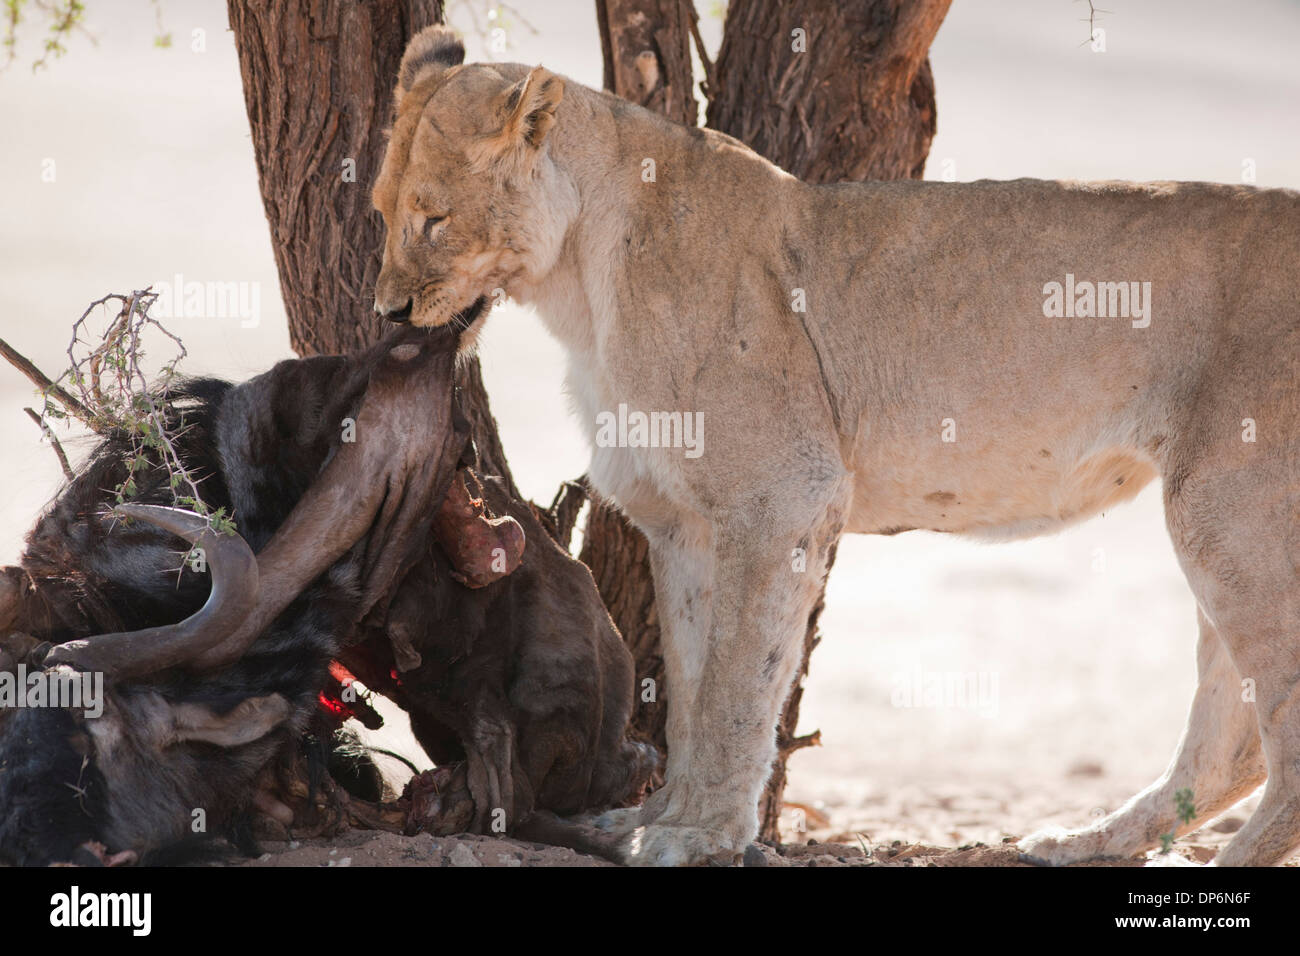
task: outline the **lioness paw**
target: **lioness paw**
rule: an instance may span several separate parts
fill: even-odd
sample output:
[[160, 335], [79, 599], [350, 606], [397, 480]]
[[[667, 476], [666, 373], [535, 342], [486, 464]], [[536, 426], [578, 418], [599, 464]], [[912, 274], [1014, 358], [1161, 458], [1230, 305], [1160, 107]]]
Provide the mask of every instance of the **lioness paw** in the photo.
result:
[[641, 815], [641, 806], [626, 807], [607, 810], [598, 814], [589, 814], [578, 818], [581, 822], [605, 833], [620, 835], [631, 833], [640, 823]]
[[1146, 868], [1197, 867], [1204, 865], [1174, 852], [1153, 853], [1142, 866]]
[[1017, 846], [1025, 861], [1044, 866], [1063, 866], [1104, 856], [1104, 837], [1097, 830], [1069, 830], [1059, 827], [1049, 827], [1038, 831], [1018, 841]]
[[747, 844], [720, 830], [701, 827], [664, 824], [653, 824], [637, 828], [631, 835], [625, 847], [625, 861], [628, 865], [643, 866], [682, 866], [711, 863], [733, 865], [739, 860]]

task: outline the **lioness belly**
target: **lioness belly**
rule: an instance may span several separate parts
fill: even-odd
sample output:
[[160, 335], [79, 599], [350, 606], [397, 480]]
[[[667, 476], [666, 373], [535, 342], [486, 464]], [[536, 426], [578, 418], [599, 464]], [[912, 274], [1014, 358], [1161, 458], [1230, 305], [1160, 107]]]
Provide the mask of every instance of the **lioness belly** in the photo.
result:
[[1140, 450], [1121, 447], [1104, 448], [1081, 455], [1022, 447], [956, 462], [929, 460], [895, 455], [892, 464], [874, 462], [856, 474], [854, 505], [847, 530], [856, 533], [892, 534], [915, 529], [971, 534], [1002, 539], [1025, 537], [1050, 532], [1132, 498], [1158, 474], [1154, 465]]
[[[848, 444], [856, 492], [848, 530], [878, 534], [914, 528], [1012, 538], [1047, 532], [1132, 497], [1163, 468], [1169, 439], [1188, 426], [1188, 396], [1201, 394], [1225, 325], [1252, 332], [1281, 307], [1272, 296], [1260, 296], [1247, 313], [1232, 289], [1243, 287], [1225, 243], [1247, 241], [1250, 224], [1267, 209], [1294, 209], [1294, 199], [1225, 187], [1176, 185], [1077, 187], [1046, 183], [974, 184], [951, 190], [920, 184], [817, 188], [809, 205], [818, 211], [818, 228], [801, 233], [798, 261], [847, 260], [849, 269], [819, 273], [809, 301], [834, 303], [804, 320]], [[1125, 286], [1132, 294], [1127, 308], [1088, 307], [1090, 290]], [[1058, 286], [1084, 306], [1072, 312], [1053, 305]], [[875, 230], [865, 229], [847, 212], [873, 209]]]

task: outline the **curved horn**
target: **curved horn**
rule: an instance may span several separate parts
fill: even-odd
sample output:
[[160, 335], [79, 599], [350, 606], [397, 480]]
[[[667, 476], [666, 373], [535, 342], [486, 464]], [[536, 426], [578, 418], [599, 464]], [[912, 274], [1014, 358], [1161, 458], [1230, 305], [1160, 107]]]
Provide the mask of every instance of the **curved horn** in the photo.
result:
[[115, 678], [133, 677], [176, 666], [217, 645], [242, 623], [258, 600], [259, 580], [257, 560], [241, 536], [213, 533], [204, 517], [186, 510], [155, 505], [123, 504], [114, 509], [119, 514], [150, 523], [203, 548], [212, 577], [212, 589], [202, 609], [178, 623], [131, 632], [104, 634], [55, 646], [45, 658], [45, 665], [66, 664], [83, 671], [100, 671]]
[[257, 604], [227, 640], [189, 661], [193, 671], [220, 669], [239, 659], [272, 621], [319, 576], [368, 534], [373, 536], [361, 605], [362, 614], [379, 598], [374, 589], [385, 587], [397, 572], [398, 556], [423, 514], [434, 511], [450, 480], [466, 436], [455, 431], [452, 414], [458, 331], [445, 326], [432, 329], [408, 327], [376, 346], [376, 358], [355, 419], [358, 442], [342, 443], [258, 556], [261, 586]]

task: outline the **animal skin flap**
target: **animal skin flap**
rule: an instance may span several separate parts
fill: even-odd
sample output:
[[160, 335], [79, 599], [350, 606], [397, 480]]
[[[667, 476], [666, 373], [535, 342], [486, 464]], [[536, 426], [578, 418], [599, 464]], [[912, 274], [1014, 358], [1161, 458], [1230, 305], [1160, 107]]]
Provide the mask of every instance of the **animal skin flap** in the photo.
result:
[[525, 545], [525, 534], [518, 522], [512, 517], [487, 518], [482, 498], [471, 497], [466, 481], [469, 469], [462, 469], [453, 480], [441, 507], [434, 525], [434, 535], [454, 568], [453, 576], [459, 583], [472, 588], [481, 588], [512, 573], [521, 563]]

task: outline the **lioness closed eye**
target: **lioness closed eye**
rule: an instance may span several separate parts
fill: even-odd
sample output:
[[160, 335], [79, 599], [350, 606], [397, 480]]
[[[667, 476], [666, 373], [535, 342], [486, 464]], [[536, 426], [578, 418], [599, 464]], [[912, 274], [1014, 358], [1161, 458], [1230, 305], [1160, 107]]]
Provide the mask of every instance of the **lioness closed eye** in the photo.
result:
[[[709, 425], [697, 456], [665, 442], [593, 442], [590, 478], [648, 536], [663, 633], [670, 754], [665, 785], [640, 808], [616, 815], [629, 862], [671, 864], [734, 858], [757, 833], [756, 803], [773, 758], [775, 721], [798, 664], [803, 630], [838, 535], [919, 528], [1006, 538], [1048, 532], [1130, 497], [1162, 475], [1170, 533], [1201, 611], [1200, 684], [1178, 755], [1165, 775], [1118, 811], [1079, 831], [1033, 835], [1020, 844], [1029, 857], [1052, 863], [1135, 854], [1221, 810], [1270, 775], [1260, 808], [1220, 854], [1219, 864], [1275, 864], [1300, 844], [1300, 639], [1300, 528], [1300, 326], [1289, 276], [1300, 261], [1300, 198], [1294, 192], [1198, 184], [1064, 184], [1045, 181], [804, 185], [727, 136], [682, 127], [614, 97], [521, 65], [463, 65], [463, 47], [437, 27], [411, 41], [397, 83], [397, 121], [373, 198], [389, 229], [375, 309], [416, 325], [478, 321], [495, 289], [534, 305], [570, 355], [570, 386], [585, 423], [620, 409], [682, 411]], [[1177, 823], [1175, 792], [1194, 791], [1196, 819]], [[1267, 438], [1242, 442], [1242, 419], [1268, 423]], [[1254, 681], [1255, 699], [1242, 702], [1241, 679]]]

